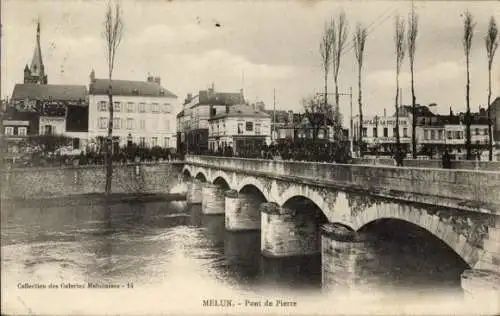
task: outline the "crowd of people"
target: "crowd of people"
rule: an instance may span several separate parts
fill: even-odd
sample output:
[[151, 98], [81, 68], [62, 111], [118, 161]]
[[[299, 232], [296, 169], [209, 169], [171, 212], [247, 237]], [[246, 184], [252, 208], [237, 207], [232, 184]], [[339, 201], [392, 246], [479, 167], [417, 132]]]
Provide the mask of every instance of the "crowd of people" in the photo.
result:
[[215, 151], [209, 151], [204, 154], [208, 155], [247, 158], [272, 159], [286, 160], [305, 161], [348, 163], [351, 159], [350, 142], [323, 142], [307, 140], [300, 140], [298, 141], [291, 141], [268, 145], [264, 144], [259, 147], [243, 148], [239, 148], [235, 153], [231, 146], [222, 147]]

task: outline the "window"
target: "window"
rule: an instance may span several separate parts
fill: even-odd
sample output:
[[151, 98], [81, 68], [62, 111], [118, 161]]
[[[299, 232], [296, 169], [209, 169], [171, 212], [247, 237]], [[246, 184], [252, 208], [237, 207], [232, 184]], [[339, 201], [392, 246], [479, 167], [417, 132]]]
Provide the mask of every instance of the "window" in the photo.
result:
[[253, 122], [246, 122], [246, 131], [252, 131], [253, 129]]
[[479, 128], [475, 128], [475, 135], [479, 135]]
[[104, 117], [100, 117], [102, 118], [99, 118], [99, 127], [100, 129], [104, 129], [107, 128], [108, 123], [108, 119]]
[[145, 137], [140, 137], [139, 139], [139, 143], [141, 147], [145, 147]]
[[132, 113], [130, 112], [134, 112], [134, 103], [132, 102], [128, 102], [127, 105], [127, 112]]
[[430, 135], [431, 140], [434, 140], [435, 138], [435, 131], [433, 130], [431, 130]]
[[367, 137], [367, 128], [365, 127], [363, 127], [362, 134], [363, 137]]
[[403, 128], [403, 137], [408, 137], [408, 129], [407, 128]]
[[5, 134], [8, 135], [13, 135], [14, 133], [14, 128], [12, 127], [6, 127], [5, 130]]
[[139, 106], [139, 112], [143, 113], [146, 112], [146, 104], [144, 103], [140, 103]]
[[164, 137], [164, 146], [165, 148], [169, 148], [170, 146], [170, 138], [168, 137]]
[[483, 131], [483, 135], [488, 135], [488, 128], [485, 128]]
[[156, 137], [152, 137], [152, 145], [153, 147], [158, 145], [158, 138]]
[[443, 139], [443, 132], [444, 131], [440, 130], [438, 132], [438, 139], [441, 140]]
[[384, 137], [388, 137], [388, 129], [386, 126], [383, 131]]
[[261, 125], [260, 123], [256, 123], [255, 126], [255, 133], [256, 135], [260, 135], [261, 133]]
[[27, 134], [27, 128], [25, 127], [19, 127], [18, 130], [18, 135], [21, 136], [26, 136]]
[[100, 111], [104, 112], [107, 111], [107, 102], [105, 101], [100, 101], [98, 105], [99, 111]]
[[114, 118], [113, 121], [113, 128], [115, 129], [119, 129], [121, 128], [120, 123], [121, 122], [120, 118]]
[[429, 132], [426, 128], [426, 130], [424, 130], [424, 139], [427, 140], [429, 139]]
[[140, 129], [143, 130], [145, 129], [145, 120], [141, 119], [143, 120], [140, 120]]
[[159, 104], [157, 103], [153, 103], [152, 106], [152, 112], [155, 112], [156, 113], [160, 111]]
[[373, 129], [373, 137], [376, 137], [374, 138], [378, 137], [377, 134], [377, 129], [375, 126]]
[[165, 119], [164, 124], [165, 130], [170, 130], [170, 121], [169, 119]]
[[396, 137], [397, 133], [397, 129], [395, 128], [393, 128], [393, 136]]
[[120, 112], [121, 110], [121, 103], [119, 102], [114, 102], [114, 111], [116, 112]]
[[238, 123], [238, 134], [243, 134], [244, 132], [244, 123]]
[[132, 118], [128, 118], [127, 121], [127, 129], [133, 129], [134, 127], [133, 128], [134, 119]]
[[172, 112], [171, 111], [171, 109], [170, 104], [166, 103], [164, 104], [163, 105], [163, 112], [168, 113]]

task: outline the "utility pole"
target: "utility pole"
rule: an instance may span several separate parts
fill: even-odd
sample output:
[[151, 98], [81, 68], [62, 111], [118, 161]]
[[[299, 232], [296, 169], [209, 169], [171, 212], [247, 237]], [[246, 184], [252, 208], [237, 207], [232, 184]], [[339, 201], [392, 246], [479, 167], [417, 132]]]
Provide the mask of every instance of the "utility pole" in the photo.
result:
[[350, 141], [351, 157], [353, 153], [353, 120], [352, 95], [352, 86], [351, 86], [349, 91], [350, 99], [350, 124], [349, 135]]
[[275, 133], [277, 132], [276, 125], [276, 90], [274, 87], [273, 92], [273, 126], [272, 137], [272, 141], [274, 144], [276, 138]]

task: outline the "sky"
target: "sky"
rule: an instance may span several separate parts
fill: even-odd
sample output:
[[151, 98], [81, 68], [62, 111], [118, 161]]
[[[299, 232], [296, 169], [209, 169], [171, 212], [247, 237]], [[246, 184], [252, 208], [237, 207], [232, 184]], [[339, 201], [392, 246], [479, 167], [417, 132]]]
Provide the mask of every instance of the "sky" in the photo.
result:
[[[363, 106], [365, 115], [382, 114], [385, 108], [388, 114], [393, 112], [396, 84], [394, 42], [395, 16], [399, 14], [407, 20], [412, 5], [411, 1], [277, 1], [205, 1], [121, 0], [125, 27], [122, 41], [118, 49], [114, 74], [114, 79], [145, 80], [148, 74], [161, 77], [162, 85], [178, 96], [180, 105], [188, 93], [196, 94], [213, 83], [216, 91], [237, 93], [242, 87], [249, 102], [264, 101], [269, 109], [273, 108], [273, 92], [275, 88], [276, 109], [302, 111], [301, 99], [323, 90], [323, 77], [319, 45], [325, 22], [342, 10], [346, 13], [349, 24], [348, 48], [352, 43], [352, 31], [358, 22], [369, 28], [362, 77]], [[37, 18], [41, 23], [41, 37], [42, 53], [49, 84], [73, 84], [88, 85], [90, 72], [94, 68], [97, 78], [105, 78], [107, 74], [104, 40], [102, 34], [106, 2], [87, 0], [3, 0], [1, 4], [2, 31], [1, 60], [1, 97], [11, 96], [15, 83], [22, 83], [24, 65], [31, 62], [35, 45]], [[415, 59], [415, 85], [417, 104], [437, 103], [437, 112], [448, 113], [451, 106], [455, 112], [465, 110], [465, 60], [462, 42], [463, 32], [462, 14], [467, 8], [473, 15], [476, 23], [471, 52], [471, 108], [477, 111], [478, 107], [487, 103], [487, 62], [484, 38], [490, 16], [494, 16], [500, 24], [500, 1], [463, 1], [457, 2], [415, 1], [414, 6], [419, 18], [419, 29]], [[340, 92], [348, 93], [351, 86], [353, 94], [353, 116], [358, 114], [357, 66], [352, 48], [342, 56], [339, 78]], [[400, 80], [405, 105], [411, 103], [408, 57], [405, 57]], [[493, 98], [500, 95], [500, 52], [497, 52], [493, 68]], [[350, 96], [341, 96], [341, 110], [346, 118], [350, 115]], [[333, 78], [329, 77], [329, 91], [333, 91]]]

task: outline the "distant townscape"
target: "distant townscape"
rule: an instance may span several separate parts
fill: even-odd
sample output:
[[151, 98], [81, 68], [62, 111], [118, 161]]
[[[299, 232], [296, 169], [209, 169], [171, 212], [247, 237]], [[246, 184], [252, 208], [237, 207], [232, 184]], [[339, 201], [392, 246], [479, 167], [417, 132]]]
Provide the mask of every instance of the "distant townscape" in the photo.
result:
[[[62, 161], [73, 163], [75, 155], [80, 157], [79, 163], [104, 163], [108, 139], [113, 160], [126, 161], [182, 158], [186, 154], [205, 154], [244, 157], [346, 162], [353, 157], [363, 156], [424, 159], [440, 159], [446, 153], [453, 160], [471, 159], [500, 160], [500, 97], [496, 97], [489, 107], [480, 107], [478, 112], [455, 113], [451, 106], [446, 116], [432, 111], [435, 104], [425, 105], [417, 104], [403, 105], [398, 87], [395, 106], [375, 116], [362, 116], [361, 83], [358, 94], [358, 114], [353, 116], [353, 93], [339, 93], [337, 86], [334, 93], [327, 93], [328, 74], [333, 61], [334, 46], [332, 32], [342, 33], [342, 23], [346, 23], [344, 14], [340, 14], [337, 26], [326, 24], [320, 51], [325, 67], [325, 91], [301, 101], [305, 111], [295, 112], [261, 102], [250, 102], [245, 98], [244, 91], [220, 92], [213, 82], [209, 88], [188, 94], [182, 104], [176, 94], [163, 86], [160, 77], [148, 74], [134, 81], [99, 77], [91, 71], [88, 85], [51, 85], [42, 57], [42, 48], [40, 43], [41, 27], [37, 23], [35, 49], [31, 63], [24, 66], [24, 82], [15, 85], [10, 99], [2, 100], [2, 119], [6, 160], [11, 163], [46, 163], [50, 161]], [[339, 95], [350, 96], [350, 126], [343, 129], [342, 118], [346, 116], [339, 111]], [[361, 69], [366, 30], [357, 25], [355, 36], [356, 54]], [[328, 100], [333, 94], [335, 101]]]

